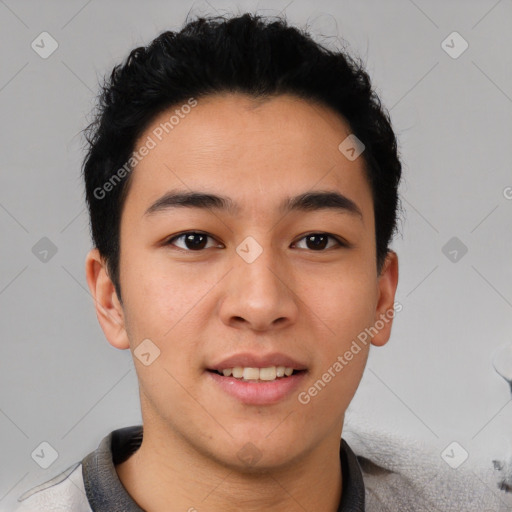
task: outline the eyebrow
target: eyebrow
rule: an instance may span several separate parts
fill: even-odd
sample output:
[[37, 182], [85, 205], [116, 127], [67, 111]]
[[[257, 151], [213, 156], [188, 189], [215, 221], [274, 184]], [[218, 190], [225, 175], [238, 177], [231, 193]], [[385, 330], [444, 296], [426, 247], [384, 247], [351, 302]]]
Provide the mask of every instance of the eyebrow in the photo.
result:
[[[171, 190], [158, 199], [145, 211], [144, 216], [151, 216], [157, 213], [180, 207], [207, 209], [212, 209], [220, 211], [224, 211], [233, 216], [240, 212], [240, 206], [229, 197], [196, 191]], [[286, 197], [279, 207], [280, 214], [295, 211], [307, 212], [311, 211], [330, 210], [348, 214], [362, 218], [362, 211], [354, 201], [342, 194], [335, 191], [318, 190], [308, 192], [292, 197]]]

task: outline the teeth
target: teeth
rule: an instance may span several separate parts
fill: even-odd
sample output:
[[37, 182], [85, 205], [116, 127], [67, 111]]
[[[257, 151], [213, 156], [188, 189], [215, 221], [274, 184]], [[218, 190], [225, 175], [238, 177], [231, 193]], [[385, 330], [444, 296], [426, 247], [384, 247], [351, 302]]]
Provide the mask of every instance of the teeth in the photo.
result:
[[275, 380], [277, 375], [276, 371], [276, 367], [271, 367], [267, 368], [263, 368], [259, 370], [259, 379], [262, 380], [268, 381]]
[[238, 379], [251, 380], [271, 381], [287, 376], [291, 376], [294, 372], [293, 368], [281, 366], [274, 366], [263, 368], [245, 367], [237, 367], [224, 369], [220, 371], [225, 377], [233, 376]]
[[246, 380], [258, 380], [260, 375], [260, 369], [256, 368], [247, 367], [243, 369], [243, 379]]

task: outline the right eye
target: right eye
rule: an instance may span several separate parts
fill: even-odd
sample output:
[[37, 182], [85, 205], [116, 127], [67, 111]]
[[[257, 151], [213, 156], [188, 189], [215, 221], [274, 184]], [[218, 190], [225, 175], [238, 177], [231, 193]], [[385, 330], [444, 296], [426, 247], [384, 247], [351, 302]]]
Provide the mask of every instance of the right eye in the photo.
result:
[[[172, 245], [177, 247], [180, 249], [188, 252], [193, 251], [200, 251], [206, 248], [207, 242], [209, 238], [213, 240], [213, 237], [204, 232], [192, 231], [188, 231], [172, 237], [165, 242], [165, 245]], [[181, 239], [184, 246], [179, 246], [173, 243]]]

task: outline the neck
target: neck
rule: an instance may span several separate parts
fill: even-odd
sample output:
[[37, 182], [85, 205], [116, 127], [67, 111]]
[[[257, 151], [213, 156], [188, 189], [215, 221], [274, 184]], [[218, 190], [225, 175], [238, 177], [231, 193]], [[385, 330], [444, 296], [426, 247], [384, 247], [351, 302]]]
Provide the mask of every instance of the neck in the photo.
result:
[[308, 510], [320, 510], [328, 512], [336, 512], [341, 498], [342, 487], [341, 468], [339, 454], [341, 431], [334, 432], [298, 459], [292, 460], [277, 468], [249, 471], [222, 463], [208, 454], [199, 453], [188, 442], [169, 429], [162, 432], [144, 423], [143, 441], [139, 449], [126, 461], [115, 467], [123, 486], [142, 509], [153, 512], [161, 511], [172, 512], [179, 511], [198, 512], [205, 510], [212, 512], [234, 512], [242, 509], [247, 512], [266, 511], [292, 512]]

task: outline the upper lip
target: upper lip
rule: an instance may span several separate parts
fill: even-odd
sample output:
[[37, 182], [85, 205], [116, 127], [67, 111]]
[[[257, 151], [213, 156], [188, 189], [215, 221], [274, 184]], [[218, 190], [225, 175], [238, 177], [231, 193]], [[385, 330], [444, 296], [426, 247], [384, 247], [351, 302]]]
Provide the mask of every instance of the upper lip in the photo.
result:
[[225, 369], [237, 367], [244, 367], [263, 368], [275, 366], [282, 366], [292, 368], [295, 370], [306, 370], [306, 365], [285, 354], [277, 353], [261, 354], [239, 353], [226, 358], [208, 368], [208, 369], [220, 371]]

